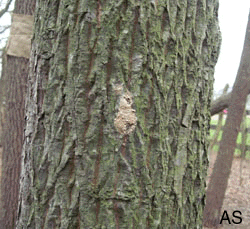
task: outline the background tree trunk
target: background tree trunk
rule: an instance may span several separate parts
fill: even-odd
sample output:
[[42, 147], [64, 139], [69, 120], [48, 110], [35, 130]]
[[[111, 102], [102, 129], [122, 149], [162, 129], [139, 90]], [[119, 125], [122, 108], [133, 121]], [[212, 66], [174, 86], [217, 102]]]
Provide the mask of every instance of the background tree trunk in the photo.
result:
[[[0, 180], [2, 183], [2, 161], [3, 143], [3, 135], [4, 125], [6, 117], [5, 118], [6, 112], [6, 102], [5, 97], [6, 93], [5, 89], [6, 89], [5, 83], [6, 81], [3, 76], [7, 76], [5, 72], [7, 68], [6, 63], [6, 53], [4, 48], [2, 55], [1, 60], [2, 58], [2, 66], [0, 82], [0, 137], [1, 135], [0, 142], [0, 159], [1, 157], [0, 163], [0, 167], [1, 173]], [[1, 213], [2, 206], [1, 203], [2, 199], [1, 198], [1, 190], [2, 186], [1, 184], [0, 191], [0, 215]]]
[[[24, 139], [25, 114], [24, 112], [25, 108], [26, 86], [27, 82], [29, 61], [25, 58], [6, 55], [1, 84], [3, 83], [1, 97], [2, 95], [1, 101], [7, 104], [2, 104], [5, 108], [0, 116], [4, 119], [3, 128], [1, 132], [1, 141], [3, 149], [2, 156], [1, 198], [1, 207], [0, 222], [1, 228], [14, 228], [16, 219], [16, 215], [18, 203], [20, 170], [21, 164], [21, 155]], [[35, 6], [34, 0], [16, 0], [15, 7], [13, 13], [20, 14], [26, 14], [30, 15], [33, 14]]]
[[236, 80], [233, 87], [231, 100], [224, 129], [220, 146], [211, 177], [208, 187], [207, 192], [207, 199], [206, 206], [204, 212], [204, 225], [208, 227], [214, 227], [220, 224], [221, 215], [221, 210], [230, 173], [233, 159], [233, 154], [235, 150], [237, 136], [240, 129], [240, 126], [245, 108], [247, 96], [249, 92], [250, 84], [250, 13], [247, 27], [245, 40], [240, 64]]
[[197, 228], [202, 225], [207, 165], [207, 137], [210, 118], [210, 101], [212, 93], [214, 66], [217, 60], [220, 41], [217, 16], [218, 10], [218, 1], [145, 1], [141, 4], [134, 1], [102, 1], [98, 0], [60, 1], [45, 1], [39, 1], [35, 18], [35, 35], [32, 50], [31, 64], [32, 68], [28, 82], [27, 121], [23, 154], [21, 185], [17, 228], [119, 228], [167, 228], [171, 225], [176, 225], [182, 228]]

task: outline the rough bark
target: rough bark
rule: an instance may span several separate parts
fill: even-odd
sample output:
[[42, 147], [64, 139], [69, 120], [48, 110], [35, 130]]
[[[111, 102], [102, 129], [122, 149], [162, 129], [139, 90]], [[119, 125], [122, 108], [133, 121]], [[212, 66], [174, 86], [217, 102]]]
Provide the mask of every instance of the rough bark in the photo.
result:
[[17, 228], [167, 228], [172, 225], [182, 228], [201, 228], [204, 203], [206, 170], [208, 162], [207, 157], [208, 142], [207, 137], [210, 118], [210, 100], [212, 93], [214, 66], [217, 60], [220, 40], [217, 15], [218, 11], [217, 1], [121, 1], [80, 0], [76, 1], [43, 0], [38, 2], [35, 20], [35, 35], [33, 45], [26, 106], [27, 121], [22, 159], [22, 175]]
[[[0, 222], [1, 228], [14, 228], [18, 203], [21, 160], [21, 155], [24, 139], [25, 115], [25, 107], [26, 87], [28, 75], [28, 69], [29, 61], [25, 58], [10, 56], [6, 55], [5, 59], [4, 72], [2, 80], [3, 85], [1, 95], [2, 96], [1, 101], [5, 103], [2, 112], [1, 117], [4, 121], [2, 127], [1, 136], [2, 150], [2, 166], [1, 189], [1, 207]], [[34, 10], [34, 0], [19, 1], [16, 2], [14, 13], [25, 14], [31, 14]], [[22, 7], [18, 7], [20, 3]]]
[[239, 68], [232, 92], [232, 96], [226, 121], [219, 150], [208, 187], [207, 192], [207, 197], [206, 206], [204, 212], [204, 225], [208, 227], [213, 227], [218, 226], [220, 221], [221, 216], [221, 209], [227, 186], [228, 179], [231, 171], [231, 167], [233, 158], [233, 154], [235, 149], [237, 136], [240, 129], [240, 126], [245, 108], [246, 101], [250, 86], [250, 13], [247, 27], [245, 40]]

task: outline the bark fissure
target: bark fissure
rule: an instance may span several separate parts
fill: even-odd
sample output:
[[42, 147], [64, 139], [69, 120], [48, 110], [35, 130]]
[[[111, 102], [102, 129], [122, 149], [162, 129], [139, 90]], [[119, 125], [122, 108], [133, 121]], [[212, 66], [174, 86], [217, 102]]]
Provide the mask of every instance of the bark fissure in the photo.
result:
[[137, 7], [134, 14], [135, 14], [134, 17], [133, 27], [131, 35], [131, 44], [129, 56], [128, 74], [128, 77], [126, 81], [127, 83], [127, 88], [130, 88], [131, 79], [132, 75], [133, 56], [134, 55], [135, 43], [135, 36], [137, 29], [138, 23], [138, 19], [140, 15], [140, 9], [141, 8]]
[[95, 165], [95, 170], [94, 174], [93, 185], [96, 186], [98, 182], [99, 172], [100, 165], [102, 156], [103, 138], [103, 133], [104, 119], [103, 108], [102, 106], [101, 113], [101, 120], [99, 134], [97, 145], [97, 154], [98, 152]]

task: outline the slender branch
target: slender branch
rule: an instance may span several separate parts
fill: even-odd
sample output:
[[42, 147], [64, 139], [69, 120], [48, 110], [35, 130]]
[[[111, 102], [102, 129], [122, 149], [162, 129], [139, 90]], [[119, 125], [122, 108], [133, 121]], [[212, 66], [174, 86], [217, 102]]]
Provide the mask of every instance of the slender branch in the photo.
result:
[[1, 17], [8, 11], [10, 4], [11, 6], [12, 0], [8, 0], [8, 1], [5, 6], [4, 9], [3, 8], [0, 12], [0, 17]]
[[3, 33], [12, 26], [9, 25], [7, 26], [5, 26], [0, 32], [1, 35]]
[[220, 112], [226, 108], [230, 107], [229, 106], [229, 103], [231, 99], [232, 94], [230, 91], [230, 93], [220, 96], [219, 98], [213, 101], [212, 100], [211, 107], [211, 114], [212, 116]]

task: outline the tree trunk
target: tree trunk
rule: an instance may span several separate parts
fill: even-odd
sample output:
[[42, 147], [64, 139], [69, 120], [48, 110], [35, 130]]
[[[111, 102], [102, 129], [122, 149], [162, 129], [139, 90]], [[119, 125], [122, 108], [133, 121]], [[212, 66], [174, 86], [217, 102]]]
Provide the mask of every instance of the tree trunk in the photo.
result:
[[219, 225], [222, 215], [221, 210], [229, 176], [231, 171], [231, 167], [233, 159], [233, 154], [235, 150], [237, 136], [240, 129], [240, 126], [245, 108], [247, 96], [249, 92], [250, 84], [250, 13], [249, 16], [244, 46], [240, 64], [237, 76], [233, 88], [231, 101], [229, 106], [229, 110], [224, 128], [219, 150], [208, 187], [207, 192], [207, 199], [206, 206], [204, 212], [204, 225], [208, 227], [214, 227]]
[[32, 47], [31, 70], [28, 83], [28, 96], [26, 111], [27, 121], [22, 159], [21, 185], [17, 228], [167, 228], [171, 225], [176, 225], [181, 228], [201, 228], [204, 203], [208, 140], [207, 137], [210, 119], [210, 103], [212, 92], [214, 66], [217, 60], [220, 41], [217, 16], [218, 10], [218, 1], [145, 1], [141, 3], [126, 0], [120, 1], [81, 0], [68, 2], [57, 0], [53, 1], [43, 0], [37, 5], [34, 42]]
[[[2, 155], [1, 159], [2, 163], [1, 192], [1, 207], [0, 222], [1, 228], [14, 228], [18, 203], [20, 173], [21, 161], [21, 154], [24, 140], [25, 114], [24, 112], [25, 108], [26, 86], [27, 82], [29, 61], [25, 58], [6, 55], [4, 67], [4, 72], [1, 80], [3, 84], [1, 88], [1, 102], [7, 103], [1, 105], [1, 117], [4, 121], [1, 126], [3, 128], [1, 132]], [[15, 4], [15, 8], [13, 13], [20, 14], [32, 14], [34, 10], [34, 0], [18, 0]]]
[[[6, 80], [4, 79], [6, 75], [7, 66], [5, 65], [7, 64], [6, 55], [5, 49], [3, 49], [2, 58], [1, 56], [2, 62], [2, 66], [0, 82], [0, 137], [0, 169], [1, 173], [0, 180], [2, 183], [2, 175], [3, 171], [2, 166], [3, 165], [2, 161], [3, 143], [4, 143], [3, 138], [3, 133], [6, 116], [6, 102], [5, 98], [6, 92], [6, 88], [5, 84]], [[2, 210], [2, 205], [1, 201], [3, 200], [1, 198], [2, 194], [1, 196], [2, 189], [1, 191], [2, 186], [1, 184], [0, 189], [0, 215], [2, 215], [1, 208]]]

